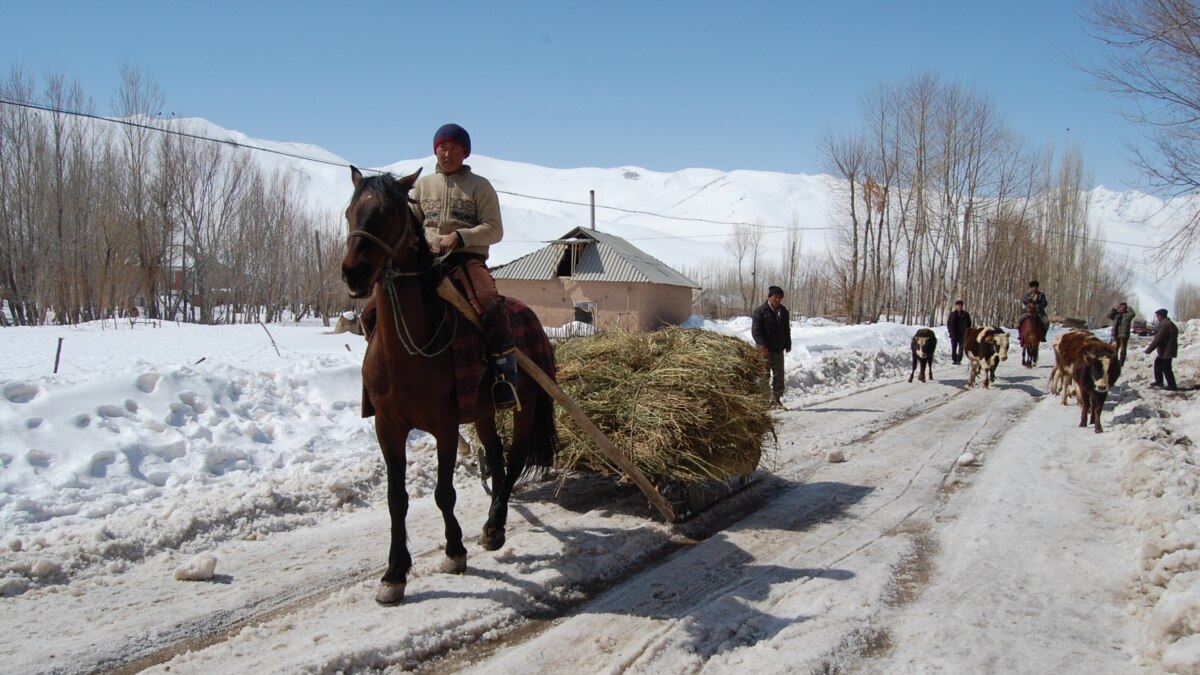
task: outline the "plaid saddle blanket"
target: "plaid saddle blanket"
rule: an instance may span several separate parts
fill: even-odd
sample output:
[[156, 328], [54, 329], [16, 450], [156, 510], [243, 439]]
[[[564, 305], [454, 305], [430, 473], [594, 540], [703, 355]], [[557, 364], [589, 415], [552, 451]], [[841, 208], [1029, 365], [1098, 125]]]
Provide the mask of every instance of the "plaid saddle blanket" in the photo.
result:
[[[490, 402], [492, 377], [489, 376], [482, 333], [466, 321], [460, 321], [451, 347], [454, 363], [454, 377], [459, 413], [459, 424], [476, 421]], [[545, 334], [542, 324], [531, 308], [520, 300], [504, 297], [503, 301], [509, 320], [516, 347], [524, 353], [552, 379], [556, 381], [556, 368], [553, 346]], [[362, 418], [374, 416], [375, 410], [368, 397], [364, 387], [362, 399]]]
[[[490, 403], [492, 381], [485, 358], [482, 334], [471, 325], [468, 329], [459, 331], [452, 345], [455, 365], [455, 378], [460, 424], [472, 422], [482, 414], [481, 408]], [[531, 308], [520, 300], [503, 297], [505, 310], [508, 315], [515, 345], [552, 379], [556, 379], [556, 369], [553, 346], [546, 336], [542, 324]]]

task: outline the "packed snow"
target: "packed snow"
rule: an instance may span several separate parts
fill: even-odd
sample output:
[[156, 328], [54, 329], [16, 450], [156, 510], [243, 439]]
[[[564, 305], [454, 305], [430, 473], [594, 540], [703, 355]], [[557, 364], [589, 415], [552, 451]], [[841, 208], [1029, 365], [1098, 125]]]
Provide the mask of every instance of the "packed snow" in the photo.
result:
[[[363, 615], [387, 552], [383, 476], [371, 420], [361, 419], [359, 367], [366, 343], [313, 322], [212, 327], [161, 322], [107, 322], [71, 326], [0, 329], [0, 534], [1, 656], [19, 672], [79, 672], [114, 666], [94, 654], [136, 649], [187, 636], [182, 615], [227, 615], [230, 593], [276, 597], [351, 576], [322, 595], [322, 630], [310, 635], [299, 628], [301, 616], [243, 626], [234, 645], [189, 645], [188, 652], [147, 664], [176, 673], [253, 668], [258, 672], [375, 672], [416, 667], [451, 644], [498, 643], [527, 617], [581, 593], [577, 583], [606, 585], [671, 537], [649, 509], [629, 514], [586, 502], [557, 522], [539, 522], [532, 505], [516, 503], [509, 521], [531, 523], [494, 554], [474, 553], [464, 584], [506, 583], [502, 592], [437, 594], [439, 574], [419, 571], [405, 606]], [[1004, 642], [1011, 659], [1034, 658], [1046, 631], [1067, 631], [1082, 655], [1064, 655], [1064, 664], [1090, 664], [1100, 672], [1200, 672], [1200, 461], [1193, 440], [1200, 437], [1193, 392], [1151, 391], [1145, 339], [1135, 338], [1121, 386], [1111, 399], [1102, 436], [1075, 427], [1077, 411], [1043, 395], [1049, 348], [1035, 377], [1023, 380], [1018, 358], [1001, 365], [1001, 386], [967, 393], [977, 405], [1014, 406], [1028, 423], [992, 422], [1015, 446], [966, 440], [947, 464], [972, 473], [971, 502], [944, 533], [935, 569], [949, 581], [932, 585], [894, 620], [888, 661], [859, 661], [862, 671], [971, 672], [1007, 669], [970, 660], [986, 641]], [[880, 602], [868, 596], [849, 600], [838, 595], [839, 571], [827, 569], [784, 599], [772, 598], [802, 580], [787, 572], [759, 578], [762, 569], [783, 570], [794, 509], [777, 500], [730, 531], [712, 538], [697, 570], [733, 554], [748, 585], [725, 604], [674, 622], [702, 621], [681, 646], [664, 637], [647, 663], [617, 656], [621, 641], [672, 611], [662, 584], [681, 592], [688, 582], [647, 576], [645, 585], [661, 609], [635, 615], [603, 613], [603, 594], [589, 624], [563, 623], [542, 633], [525, 648], [601, 639], [612, 630], [612, 671], [686, 672], [741, 667], [760, 673], [818, 669], [794, 632], [823, 615], [839, 615]], [[851, 326], [803, 318], [793, 323], [794, 348], [786, 357], [788, 411], [779, 415], [781, 455], [804, 446], [850, 483], [870, 465], [846, 439], [881, 415], [873, 406], [903, 390], [914, 406], [961, 391], [964, 366], [950, 366], [944, 327], [939, 329], [938, 384], [908, 384], [910, 326], [891, 323]], [[431, 505], [435, 473], [431, 439], [414, 432], [407, 461], [413, 545], [439, 545], [440, 521]], [[1177, 375], [1185, 388], [1200, 384], [1200, 320], [1183, 325]], [[483, 498], [473, 458], [463, 458], [456, 477], [464, 526], [471, 528]], [[389, 610], [413, 625], [402, 644], [379, 648]], [[690, 326], [750, 339], [748, 318], [716, 322], [694, 318]], [[876, 620], [849, 616], [847, 633], [869, 641]], [[574, 543], [543, 551], [533, 540], [549, 530]], [[994, 614], [1013, 602], [1031, 617], [1004, 622]], [[1065, 578], [1053, 559], [1059, 550], [1072, 556], [1075, 577]], [[803, 482], [782, 456], [763, 468]], [[792, 612], [782, 617], [748, 610], [768, 600]], [[1014, 572], [1006, 560], [1042, 559], [1046, 566]], [[1045, 445], [1036, 466], [1013, 449]], [[846, 574], [865, 580], [876, 574], [865, 561]], [[825, 412], [857, 395], [872, 403]], [[479, 660], [445, 667], [490, 669], [491, 660]], [[497, 646], [496, 663], [522, 658]], [[246, 560], [263, 554], [274, 566], [254, 567]], [[334, 557], [352, 549], [354, 566]], [[441, 611], [475, 618], [452, 622]], [[276, 553], [253, 554], [264, 543]]]

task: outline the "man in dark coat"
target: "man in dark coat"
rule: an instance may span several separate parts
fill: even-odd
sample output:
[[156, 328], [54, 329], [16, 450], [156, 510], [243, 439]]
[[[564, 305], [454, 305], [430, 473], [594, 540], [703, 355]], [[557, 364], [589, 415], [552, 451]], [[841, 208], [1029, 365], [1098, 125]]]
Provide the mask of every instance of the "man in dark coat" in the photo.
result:
[[753, 311], [752, 318], [752, 338], [762, 352], [765, 365], [771, 376], [772, 407], [782, 407], [781, 397], [784, 391], [784, 353], [791, 350], [790, 316], [787, 308], [782, 305], [783, 291], [779, 286], [769, 286], [767, 301]]
[[1155, 311], [1157, 322], [1153, 339], [1145, 350], [1146, 355], [1157, 350], [1157, 354], [1153, 365], [1154, 381], [1150, 387], [1162, 387], [1165, 381], [1167, 390], [1176, 391], [1177, 385], [1173, 371], [1172, 360], [1177, 356], [1178, 346], [1178, 327], [1169, 319], [1166, 308]]
[[963, 342], [966, 330], [971, 326], [971, 316], [964, 308], [963, 300], [959, 300], [954, 303], [954, 309], [949, 313], [946, 325], [950, 340], [953, 364], [961, 364], [963, 356]]

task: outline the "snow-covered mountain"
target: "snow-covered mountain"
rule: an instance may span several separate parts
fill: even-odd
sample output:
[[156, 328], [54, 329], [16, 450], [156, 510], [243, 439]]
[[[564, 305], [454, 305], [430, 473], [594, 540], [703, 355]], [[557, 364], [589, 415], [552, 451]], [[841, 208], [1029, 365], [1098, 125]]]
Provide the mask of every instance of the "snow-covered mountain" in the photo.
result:
[[[636, 167], [554, 169], [473, 154], [467, 161], [476, 172], [488, 178], [499, 191], [506, 233], [504, 242], [492, 248], [491, 264], [505, 263], [533, 251], [574, 227], [591, 225], [591, 192], [595, 194], [595, 227], [624, 238], [677, 269], [729, 260], [724, 244], [735, 222], [764, 226], [763, 250], [782, 249], [790, 226], [800, 228], [804, 253], [822, 253], [836, 240], [835, 226], [842, 208], [833, 193], [838, 180], [830, 176], [739, 170], [729, 172], [695, 168], [665, 174]], [[1182, 221], [1180, 204], [1136, 191], [1115, 191], [1102, 186], [1092, 190], [1089, 214], [1093, 236], [1104, 241], [1114, 261], [1127, 263], [1135, 274], [1130, 295], [1139, 314], [1146, 317], [1159, 307], [1172, 308], [1177, 283], [1200, 272], [1200, 261], [1180, 268], [1161, 264], [1153, 247], [1167, 238], [1173, 225]], [[202, 120], [187, 120], [212, 138], [230, 138], [245, 146], [271, 150], [254, 154], [262, 166], [294, 172], [314, 205], [340, 215], [350, 195], [349, 160], [315, 146], [253, 139]], [[401, 174], [432, 171], [436, 161], [431, 155], [379, 167], [359, 167]]]

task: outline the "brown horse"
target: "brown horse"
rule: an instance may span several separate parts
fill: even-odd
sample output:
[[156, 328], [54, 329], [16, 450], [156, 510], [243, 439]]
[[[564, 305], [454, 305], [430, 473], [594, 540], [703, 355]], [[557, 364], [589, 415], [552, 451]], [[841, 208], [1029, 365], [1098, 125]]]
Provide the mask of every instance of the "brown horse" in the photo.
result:
[[1035, 303], [1027, 303], [1026, 312], [1020, 321], [1018, 327], [1019, 340], [1022, 350], [1022, 365], [1029, 368], [1037, 367], [1040, 342], [1044, 339], [1042, 323]]
[[[519, 476], [531, 468], [552, 466], [558, 444], [551, 398], [529, 377], [519, 378], [518, 409], [513, 418], [513, 442], [506, 454], [497, 430], [489, 385], [469, 379], [465, 386], [456, 370], [453, 345], [458, 332], [474, 329], [435, 293], [441, 276], [435, 271], [435, 258], [409, 205], [409, 192], [420, 172], [399, 179], [389, 174], [365, 178], [358, 169], [350, 167], [354, 192], [345, 214], [350, 228], [341, 272], [353, 298], [371, 297], [377, 321], [363, 360], [364, 409], [374, 408], [376, 430], [386, 467], [391, 536], [387, 567], [375, 600], [386, 605], [402, 602], [412, 559], [407, 547], [405, 518], [409, 507], [405, 483], [407, 437], [416, 428], [435, 437], [438, 462], [435, 501], [443, 516], [446, 541], [442, 571], [461, 574], [467, 567], [462, 531], [454, 513], [456, 494], [452, 479], [456, 459], [459, 423], [473, 422], [485, 449], [487, 471], [492, 478], [491, 504], [479, 543], [489, 551], [503, 546], [509, 498]], [[518, 348], [530, 355], [542, 355], [539, 364], [550, 376], [554, 374], [553, 351], [540, 325], [530, 311], [532, 329], [518, 333]], [[478, 387], [474, 419], [460, 419], [463, 387]]]

